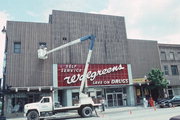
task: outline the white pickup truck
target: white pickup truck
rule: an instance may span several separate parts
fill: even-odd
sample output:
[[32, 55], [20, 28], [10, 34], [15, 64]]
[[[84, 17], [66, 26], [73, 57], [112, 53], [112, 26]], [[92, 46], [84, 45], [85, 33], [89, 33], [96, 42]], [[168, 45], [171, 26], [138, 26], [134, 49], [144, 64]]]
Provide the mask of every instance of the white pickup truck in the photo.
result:
[[42, 98], [39, 102], [27, 104], [24, 107], [24, 116], [26, 116], [28, 120], [39, 120], [41, 118], [45, 118], [45, 117], [53, 115], [57, 113], [72, 110], [77, 110], [78, 114], [82, 117], [90, 117], [92, 115], [92, 111], [95, 110], [96, 107], [100, 106], [100, 104], [94, 104], [94, 103], [90, 97], [83, 97], [86, 99], [79, 101], [80, 103], [75, 106], [62, 107], [62, 106], [57, 103], [54, 103], [52, 99], [53, 98], [49, 96], [47, 97], [42, 97]]

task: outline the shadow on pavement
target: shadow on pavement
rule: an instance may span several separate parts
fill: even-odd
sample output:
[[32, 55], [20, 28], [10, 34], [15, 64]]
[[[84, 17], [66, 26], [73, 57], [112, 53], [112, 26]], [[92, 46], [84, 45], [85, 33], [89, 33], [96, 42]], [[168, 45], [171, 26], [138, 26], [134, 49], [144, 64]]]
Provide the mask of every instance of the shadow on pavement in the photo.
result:
[[[69, 116], [59, 117], [55, 118], [45, 119], [43, 120], [67, 120], [70, 119], [68, 120], [80, 119], [84, 120], [84, 118], [79, 116], [79, 115], [75, 116]], [[91, 118], [94, 117], [98, 117], [96, 116], [91, 116]]]

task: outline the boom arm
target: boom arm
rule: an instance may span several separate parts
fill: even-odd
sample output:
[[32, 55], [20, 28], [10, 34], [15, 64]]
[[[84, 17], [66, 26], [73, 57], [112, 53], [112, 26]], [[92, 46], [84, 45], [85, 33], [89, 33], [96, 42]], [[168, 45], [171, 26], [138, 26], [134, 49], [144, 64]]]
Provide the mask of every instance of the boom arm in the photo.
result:
[[86, 40], [90, 40], [89, 50], [85, 66], [83, 74], [83, 77], [81, 82], [80, 91], [80, 95], [85, 92], [85, 90], [84, 92], [85, 88], [87, 85], [86, 80], [87, 82], [87, 73], [88, 69], [91, 56], [93, 47], [94, 46], [95, 36], [91, 35], [87, 35], [89, 36], [85, 36], [78, 39], [70, 42], [61, 46], [58, 47], [51, 50], [47, 51], [47, 48], [46, 47], [42, 47], [39, 49], [38, 50], [38, 58], [41, 59], [47, 59], [48, 57], [47, 55], [51, 53], [59, 50], [66, 47], [82, 42]]

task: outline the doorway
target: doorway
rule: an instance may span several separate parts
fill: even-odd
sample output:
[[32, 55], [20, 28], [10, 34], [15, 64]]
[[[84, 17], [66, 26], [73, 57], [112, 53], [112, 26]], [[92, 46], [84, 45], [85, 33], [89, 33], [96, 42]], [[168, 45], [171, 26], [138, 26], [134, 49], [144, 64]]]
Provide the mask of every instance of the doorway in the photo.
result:
[[110, 107], [114, 107], [123, 106], [123, 94], [121, 93], [108, 93], [107, 95], [106, 93], [107, 102], [107, 106]]

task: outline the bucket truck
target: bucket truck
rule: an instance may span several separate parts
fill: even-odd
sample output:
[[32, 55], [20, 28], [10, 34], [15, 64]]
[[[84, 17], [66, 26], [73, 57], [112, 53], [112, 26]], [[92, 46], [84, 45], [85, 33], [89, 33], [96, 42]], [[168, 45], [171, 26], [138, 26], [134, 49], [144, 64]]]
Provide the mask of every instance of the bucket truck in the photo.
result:
[[89, 117], [92, 115], [92, 111], [95, 110], [96, 107], [100, 106], [100, 104], [95, 104], [90, 96], [89, 98], [87, 94], [86, 95], [87, 89], [87, 73], [90, 60], [92, 52], [93, 46], [94, 46], [95, 36], [91, 35], [89, 35], [76, 40], [75, 40], [63, 45], [48, 51], [47, 52], [47, 48], [43, 47], [42, 46], [39, 50], [38, 48], [38, 58], [44, 60], [48, 58], [48, 54], [49, 54], [64, 48], [75, 44], [80, 43], [86, 40], [90, 40], [89, 50], [84, 70], [79, 92], [79, 104], [75, 106], [59, 107], [56, 106], [54, 100], [53, 102], [53, 98], [51, 96], [43, 97], [42, 98], [39, 102], [35, 103], [30, 103], [25, 105], [24, 108], [24, 116], [26, 116], [28, 120], [37, 120], [41, 118], [44, 118], [44, 116], [48, 116], [53, 115], [60, 112], [71, 110], [77, 110], [78, 114], [82, 117]]

